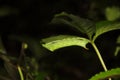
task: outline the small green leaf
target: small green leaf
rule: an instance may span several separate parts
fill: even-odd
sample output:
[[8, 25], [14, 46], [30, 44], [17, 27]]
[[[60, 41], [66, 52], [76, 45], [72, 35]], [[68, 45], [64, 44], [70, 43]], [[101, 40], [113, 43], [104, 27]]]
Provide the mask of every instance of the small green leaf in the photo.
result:
[[120, 76], [120, 68], [115, 68], [117, 69], [112, 69], [105, 72], [101, 72], [98, 74], [97, 74], [88, 80], [105, 80], [109, 78], [115, 78], [116, 76]]
[[119, 17], [120, 19], [120, 8], [118, 7], [113, 6], [111, 7], [107, 7], [105, 11], [106, 16], [107, 20], [112, 21], [114, 21], [118, 19]]
[[117, 44], [118, 44], [115, 51], [114, 55], [117, 56], [120, 50], [120, 35], [117, 40]]
[[43, 46], [51, 51], [53, 51], [57, 49], [70, 46], [74, 46], [75, 45], [76, 46], [80, 46], [86, 49], [87, 49], [86, 46], [87, 43], [89, 43], [89, 40], [85, 38], [75, 36], [65, 35], [58, 35], [60, 36], [55, 36], [43, 39], [42, 42], [44, 42], [44, 44], [42, 44]]
[[93, 33], [94, 35], [95, 30], [95, 26], [93, 22], [87, 19], [79, 18], [81, 17], [77, 16], [63, 12], [59, 14], [56, 14], [51, 23], [54, 24], [63, 24], [67, 25], [76, 29], [80, 32], [87, 35], [91, 40]]
[[120, 29], [120, 22], [114, 22], [106, 21], [102, 21], [97, 23], [96, 24], [96, 32], [94, 38], [93, 36], [93, 40], [94, 42], [96, 38], [101, 35], [107, 32], [114, 30]]

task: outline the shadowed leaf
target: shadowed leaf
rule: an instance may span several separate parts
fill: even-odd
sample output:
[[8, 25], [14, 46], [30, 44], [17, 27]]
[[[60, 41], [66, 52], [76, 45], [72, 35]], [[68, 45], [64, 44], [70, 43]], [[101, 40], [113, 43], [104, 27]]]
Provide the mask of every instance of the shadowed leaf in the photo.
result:
[[107, 20], [112, 21], [114, 21], [120, 18], [120, 8], [115, 6], [111, 6], [113, 7], [107, 7], [105, 11], [105, 14], [107, 15], [105, 15], [107, 19]]
[[59, 14], [56, 14], [51, 23], [54, 24], [64, 24], [72, 27], [76, 29], [82, 33], [85, 34], [91, 39], [93, 34], [94, 34], [95, 30], [95, 26], [93, 22], [87, 19], [79, 18], [81, 17], [77, 16], [63, 12]]
[[106, 21], [103, 21], [96, 23], [96, 32], [94, 37], [93, 38], [94, 42], [96, 38], [101, 35], [107, 32], [114, 30], [120, 29], [120, 22], [114, 22]]

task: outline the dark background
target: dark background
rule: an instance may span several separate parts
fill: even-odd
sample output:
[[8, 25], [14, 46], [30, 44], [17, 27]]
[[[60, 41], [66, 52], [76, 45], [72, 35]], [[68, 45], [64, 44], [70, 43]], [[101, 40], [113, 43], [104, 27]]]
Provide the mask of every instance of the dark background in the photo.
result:
[[[47, 37], [51, 35], [64, 34], [69, 34], [80, 35], [76, 31], [70, 28], [66, 28], [66, 26], [62, 26], [62, 25], [55, 26], [49, 25], [49, 23], [52, 19], [55, 14], [59, 13], [64, 11], [70, 13], [80, 16], [80, 17], [89, 19], [95, 22], [103, 20], [106, 20], [105, 16], [104, 11], [107, 6], [118, 6], [120, 5], [120, 1], [118, 0], [0, 0], [0, 12], [7, 10], [2, 16], [0, 13], [0, 35], [2, 36], [5, 47], [10, 55], [14, 56], [18, 56], [21, 44], [17, 41], [13, 41], [8, 39], [8, 36], [12, 34], [19, 35], [25, 35], [38, 38], [41, 39], [45, 37]], [[55, 51], [54, 54], [48, 56], [44, 58], [40, 61], [39, 62], [42, 66], [41, 70], [51, 72], [52, 75], [56, 75], [59, 76], [59, 80], [86, 80], [96, 73], [100, 72], [98, 71], [103, 71], [102, 67], [92, 47], [88, 44], [87, 46], [90, 48], [91, 52], [87, 51], [80, 47], [74, 46], [65, 48], [58, 50]], [[117, 67], [120, 67], [119, 61], [120, 59], [120, 53], [119, 55], [115, 57], [113, 53], [114, 53], [116, 45], [116, 40], [119, 35], [119, 30], [118, 30], [106, 33], [98, 38], [96, 41], [96, 43], [101, 52], [101, 54], [107, 65], [109, 69]]]

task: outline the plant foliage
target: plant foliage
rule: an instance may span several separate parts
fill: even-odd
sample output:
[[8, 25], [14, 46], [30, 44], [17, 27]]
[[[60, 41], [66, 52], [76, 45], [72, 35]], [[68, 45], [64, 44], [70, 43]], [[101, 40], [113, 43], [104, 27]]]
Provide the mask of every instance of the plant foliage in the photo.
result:
[[[4, 63], [4, 67], [11, 78], [13, 80], [17, 80], [21, 75], [21, 80], [24, 79], [24, 78], [22, 71], [27, 73], [24, 74], [30, 73], [29, 71], [32, 71], [31, 68], [26, 68], [29, 67], [31, 65], [34, 71], [32, 72], [30, 72], [34, 74], [33, 75], [29, 74], [31, 78], [31, 76], [35, 76], [35, 78], [31, 80], [44, 80], [45, 78], [48, 74], [45, 72], [37, 72], [38, 70], [38, 65], [37, 61], [39, 61], [42, 56], [50, 53], [58, 49], [59, 49], [70, 46], [79, 46], [83, 48], [87, 49], [86, 45], [89, 43], [92, 45], [100, 60], [103, 67], [105, 71], [95, 75], [89, 80], [101, 80], [111, 78], [115, 78], [116, 76], [120, 76], [120, 68], [113, 69], [111, 70], [107, 70], [107, 68], [103, 60], [99, 51], [99, 50], [95, 44], [95, 39], [96, 41], [98, 37], [107, 32], [120, 29], [120, 22], [114, 21], [115, 20], [119, 18], [119, 14], [118, 13], [120, 12], [118, 8], [117, 7], [114, 12], [114, 10], [114, 8], [107, 8], [106, 11], [107, 19], [110, 21], [103, 21], [97, 22], [95, 23], [87, 19], [82, 18], [78, 16], [72, 15], [74, 14], [69, 14], [65, 12], [60, 13], [55, 15], [51, 23], [52, 24], [61, 24], [69, 26], [75, 29], [81, 34], [87, 35], [87, 37], [71, 35], [61, 35], [53, 36], [46, 38], [39, 40], [41, 39], [36, 39], [32, 37], [24, 36], [9, 35], [9, 39], [16, 40], [22, 43], [22, 44], [25, 43], [24, 45], [24, 49], [22, 50], [22, 48], [20, 54], [19, 58], [20, 58], [19, 60], [22, 60], [22, 58], [25, 58], [25, 60], [22, 62], [30, 62], [28, 63], [27, 63], [23, 66], [18, 66], [18, 71], [16, 64], [18, 64], [19, 64], [19, 61], [17, 62], [17, 58], [15, 58], [16, 62], [15, 66], [12, 62], [11, 58], [9, 58], [2, 42], [1, 35], [0, 38], [0, 57], [3, 61]], [[0, 8], [1, 14], [0, 12], [0, 16], [5, 16], [9, 14], [16, 14], [17, 12], [17, 11], [13, 9], [9, 10], [9, 8], [5, 7], [5, 10], [4, 8]], [[24, 50], [25, 48], [29, 49], [34, 55], [35, 58], [31, 57], [26, 58], [26, 55]], [[116, 48], [115, 55], [117, 55], [120, 50], [120, 46], [118, 45]], [[118, 43], [116, 44], [120, 44], [120, 37], [118, 37], [117, 42]], [[110, 15], [111, 15], [116, 12], [117, 12], [117, 15], [113, 15], [111, 18]], [[113, 9], [113, 11], [111, 11], [112, 9]], [[19, 70], [19, 74], [18, 72]], [[25, 47], [26, 46], [28, 47]], [[13, 61], [14, 63], [14, 60]], [[28, 60], [30, 61], [27, 61]]]
[[56, 24], [63, 24], [67, 25], [76, 29], [80, 32], [87, 35], [91, 40], [93, 33], [94, 35], [95, 29], [95, 24], [91, 21], [87, 19], [81, 18], [77, 16], [63, 12], [59, 14], [56, 14], [54, 18], [51, 23]]
[[97, 74], [88, 80], [104, 80], [110, 78], [115, 78], [119, 76], [120, 76], [120, 68], [114, 68], [116, 69], [112, 69], [105, 72], [101, 72], [98, 74]]
[[86, 49], [87, 49], [86, 46], [87, 43], [89, 43], [89, 40], [81, 37], [66, 35], [58, 35], [60, 36], [55, 36], [47, 38], [42, 40], [43, 43], [46, 43], [42, 45], [51, 51], [53, 51], [57, 49], [69, 46], [75, 46], [73, 45], [78, 46], [80, 46]]
[[95, 44], [95, 42], [94, 42], [97, 38], [99, 36], [105, 33], [113, 30], [117, 30], [120, 29], [120, 23], [118, 22], [114, 22], [106, 21], [98, 22], [95, 24], [92, 22], [86, 19], [81, 18], [77, 16], [63, 12], [62, 13], [55, 15], [55, 17], [53, 19], [51, 23], [54, 24], [63, 24], [67, 25], [76, 29], [81, 33], [86, 34], [89, 38], [89, 39], [82, 37], [71, 36], [69, 35], [70, 36], [63, 35], [51, 37], [41, 40], [45, 43], [41, 44], [48, 49], [52, 51], [56, 50], [57, 49], [69, 46], [71, 46], [75, 45], [80, 46], [84, 48], [87, 48], [85, 47], [87, 43], [91, 43], [91, 44], [96, 52], [101, 63], [105, 71], [106, 72], [100, 72], [102, 73], [98, 74], [90, 79], [91, 80], [98, 80], [107, 79], [111, 80], [110, 78], [116, 75], [120, 75], [120, 68], [109, 70], [111, 71], [108, 71], [106, 66], [99, 51], [99, 50]]
[[96, 25], [96, 32], [94, 38], [94, 40], [99, 36], [107, 32], [114, 30], [120, 29], [120, 22], [116, 22], [106, 21], [100, 21], [102, 22], [97, 22]]
[[114, 21], [120, 18], [120, 8], [115, 6], [111, 6], [113, 7], [107, 7], [105, 11], [105, 14], [107, 15], [105, 15], [107, 19], [107, 20], [112, 21]]
[[[120, 23], [118, 22], [105, 21], [97, 22], [94, 26], [93, 22], [86, 19], [81, 18], [77, 16], [63, 12], [59, 14], [56, 14], [51, 23], [54, 24], [67, 24], [65, 25], [71, 26], [75, 28], [80, 31], [80, 32], [85, 34], [89, 36], [87, 37], [89, 37], [91, 42], [96, 40], [97, 37], [107, 32], [114, 30], [120, 29]], [[75, 41], [78, 40], [76, 37], [76, 40], [73, 37], [70, 42], [70, 39], [65, 39], [64, 40], [65, 36], [64, 37], [62, 36], [57, 36], [55, 37], [51, 37], [46, 39], [46, 40], [50, 41], [48, 42], [43, 39], [43, 42], [45, 42], [43, 45], [49, 49], [53, 51], [53, 50], [68, 46], [77, 45], [77, 44], [72, 42], [73, 40], [74, 39], [74, 41], [79, 42], [77, 41]], [[82, 41], [81, 43], [81, 41], [80, 39], [81, 44], [82, 42], [83, 43], [83, 41], [84, 41], [86, 45], [86, 40], [84, 37]], [[63, 40], [56, 40], [55, 38], [60, 39], [60, 38]], [[92, 35], [93, 36], [93, 40], [92, 37]], [[62, 43], [66, 42], [65, 43], [65, 44]], [[94, 35], [92, 34], [96, 34]], [[69, 40], [69, 42], [67, 41]], [[56, 44], [53, 44], [54, 43]]]

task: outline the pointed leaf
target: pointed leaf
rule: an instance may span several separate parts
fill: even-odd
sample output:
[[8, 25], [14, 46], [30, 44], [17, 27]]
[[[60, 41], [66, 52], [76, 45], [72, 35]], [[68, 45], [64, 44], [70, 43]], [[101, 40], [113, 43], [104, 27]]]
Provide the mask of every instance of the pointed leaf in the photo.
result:
[[115, 78], [116, 76], [120, 76], [120, 68], [115, 68], [117, 69], [112, 69], [105, 72], [101, 72], [98, 74], [97, 74], [88, 80], [105, 80], [109, 78]]
[[63, 12], [62, 13], [55, 15], [55, 16], [52, 21], [51, 23], [56, 24], [64, 24], [72, 27], [76, 29], [82, 33], [85, 34], [90, 38], [92, 38], [92, 34], [93, 35], [95, 31], [95, 27], [92, 21], [91, 21], [87, 19], [79, 18], [81, 17], [77, 16]]
[[51, 51], [53, 51], [57, 49], [70, 46], [74, 46], [74, 45], [83, 47], [83, 48], [87, 49], [86, 46], [87, 43], [89, 43], [89, 40], [85, 38], [75, 36], [65, 35], [58, 35], [60, 36], [55, 36], [43, 39], [42, 42], [44, 42], [44, 44], [42, 44], [43, 46]]
[[120, 29], [120, 22], [114, 22], [106, 21], [103, 21], [96, 23], [96, 32], [94, 38], [93, 36], [93, 40], [94, 40], [99, 36], [107, 32], [114, 30]]

